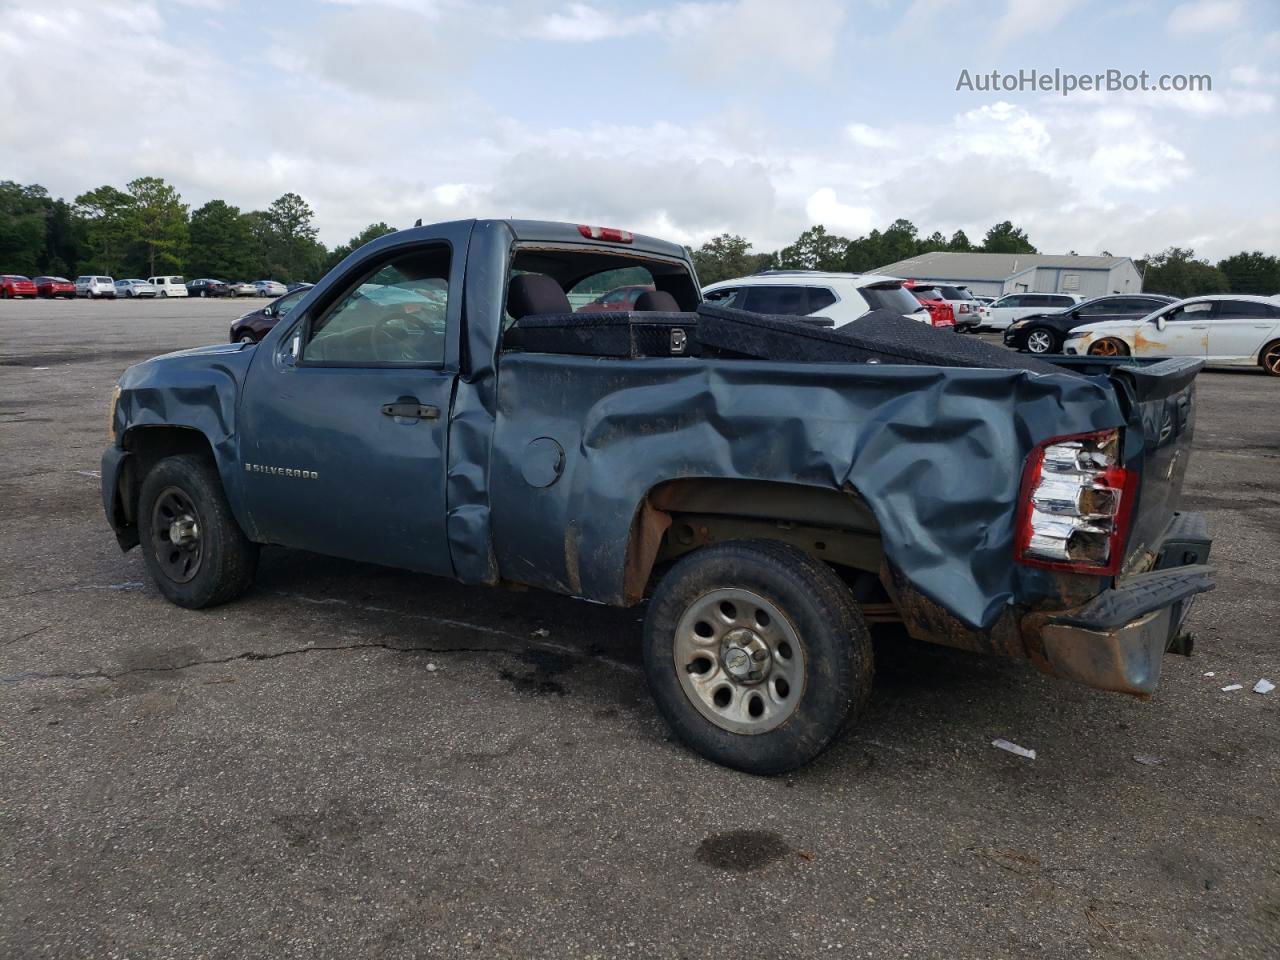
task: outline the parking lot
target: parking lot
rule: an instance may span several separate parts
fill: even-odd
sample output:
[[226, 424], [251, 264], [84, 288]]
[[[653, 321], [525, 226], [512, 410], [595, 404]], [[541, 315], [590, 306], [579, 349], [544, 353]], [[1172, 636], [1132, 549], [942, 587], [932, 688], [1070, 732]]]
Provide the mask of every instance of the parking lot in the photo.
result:
[[[1193, 609], [1194, 656], [1167, 658], [1161, 691], [1148, 703], [1047, 679], [1028, 666], [902, 641], [880, 646], [875, 694], [865, 719], [816, 764], [783, 779], [751, 778], [707, 763], [673, 741], [657, 716], [639, 671], [639, 610], [615, 610], [547, 595], [472, 589], [422, 576], [274, 548], [264, 551], [255, 589], [237, 603], [197, 613], [167, 604], [152, 586], [137, 550], [122, 555], [102, 515], [97, 475], [111, 387], [123, 367], [160, 352], [226, 339], [229, 321], [262, 301], [172, 300], [152, 302], [0, 302], [0, 957], [814, 957], [1276, 957], [1280, 951], [1280, 695], [1250, 692], [1259, 677], [1280, 681], [1280, 384], [1254, 369], [1201, 375], [1195, 449], [1182, 506], [1209, 515], [1219, 586]], [[992, 748], [997, 736], [1037, 750], [1032, 761]]]

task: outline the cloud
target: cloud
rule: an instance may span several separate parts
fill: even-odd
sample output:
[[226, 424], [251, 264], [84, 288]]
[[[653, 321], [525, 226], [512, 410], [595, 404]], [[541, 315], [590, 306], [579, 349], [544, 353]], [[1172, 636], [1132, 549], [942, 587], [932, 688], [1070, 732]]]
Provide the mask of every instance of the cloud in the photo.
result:
[[565, 42], [593, 42], [605, 39], [613, 39], [658, 30], [661, 26], [661, 17], [655, 11], [636, 15], [621, 15], [583, 3], [570, 3], [562, 10], [550, 14], [535, 23], [530, 33], [546, 39]]
[[994, 46], [1001, 47], [1027, 36], [1048, 31], [1056, 27], [1083, 0], [1007, 0], [1006, 9], [995, 25], [992, 40]]
[[1241, 0], [1193, 0], [1193, 2], [1183, 3], [1172, 10], [1166, 22], [1166, 29], [1173, 35], [1192, 36], [1223, 30], [1240, 22], [1243, 10]]

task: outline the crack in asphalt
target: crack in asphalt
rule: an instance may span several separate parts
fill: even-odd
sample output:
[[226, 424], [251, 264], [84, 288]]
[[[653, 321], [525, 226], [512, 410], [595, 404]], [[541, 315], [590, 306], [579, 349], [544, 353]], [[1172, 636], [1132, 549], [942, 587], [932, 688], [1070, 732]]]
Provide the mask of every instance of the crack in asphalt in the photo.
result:
[[194, 660], [179, 664], [162, 666], [139, 666], [115, 672], [107, 672], [97, 668], [86, 671], [60, 671], [50, 672], [28, 671], [0, 678], [0, 682], [15, 683], [42, 680], [103, 680], [114, 681], [127, 676], [148, 673], [164, 673], [177, 672], [200, 666], [219, 665], [242, 661], [246, 662], [267, 661], [311, 653], [366, 649], [379, 649], [400, 653], [429, 653], [444, 654], [467, 653], [513, 653], [510, 649], [503, 647], [437, 647], [421, 645], [404, 646], [382, 641], [369, 641], [360, 643], [323, 645], [317, 644], [271, 652], [249, 651], [224, 657]]

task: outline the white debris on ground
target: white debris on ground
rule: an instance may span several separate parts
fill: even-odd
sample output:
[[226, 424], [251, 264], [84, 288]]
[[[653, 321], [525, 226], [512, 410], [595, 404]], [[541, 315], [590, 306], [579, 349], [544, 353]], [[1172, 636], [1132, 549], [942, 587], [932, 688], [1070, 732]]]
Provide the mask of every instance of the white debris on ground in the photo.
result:
[[531, 635], [536, 638], [546, 638], [550, 636], [550, 631], [544, 627], [533, 630]]
[[1266, 694], [1272, 692], [1275, 688], [1275, 684], [1265, 678], [1260, 678], [1253, 688], [1253, 692], [1260, 694]]
[[1144, 755], [1134, 755], [1133, 760], [1143, 765], [1154, 766], [1162, 764], [1164, 761], [1160, 758], [1154, 756]]
[[1002, 738], [998, 738], [992, 741], [992, 746], [996, 747], [1019, 756], [1032, 760], [1036, 759], [1036, 750], [1025, 748], [1012, 742]]
[[1203, 674], [1203, 676], [1208, 677], [1214, 677], [1216, 672], [1212, 671], [1208, 671]]
[[433, 662], [428, 662], [426, 665], [427, 672], [437, 672], [438, 668], [437, 664]]
[[1239, 690], [1243, 688], [1242, 684], [1237, 683], [1225, 686], [1221, 688], [1222, 692], [1231, 692]]

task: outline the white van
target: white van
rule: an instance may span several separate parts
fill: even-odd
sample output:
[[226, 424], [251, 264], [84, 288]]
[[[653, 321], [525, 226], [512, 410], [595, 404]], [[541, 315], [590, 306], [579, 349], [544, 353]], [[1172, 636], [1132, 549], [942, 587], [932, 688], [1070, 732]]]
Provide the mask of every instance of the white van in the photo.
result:
[[184, 278], [180, 276], [159, 276], [149, 278], [148, 282], [156, 288], [160, 297], [187, 297], [188, 293]]
[[85, 275], [77, 278], [75, 284], [78, 297], [82, 296], [91, 299], [105, 298], [116, 299], [116, 290], [113, 278], [102, 276], [91, 276]]
[[1083, 297], [1071, 294], [1019, 292], [1002, 296], [990, 305], [988, 317], [984, 320], [983, 327], [995, 330], [1003, 330], [1015, 321], [1029, 315], [1071, 308], [1083, 301]]

